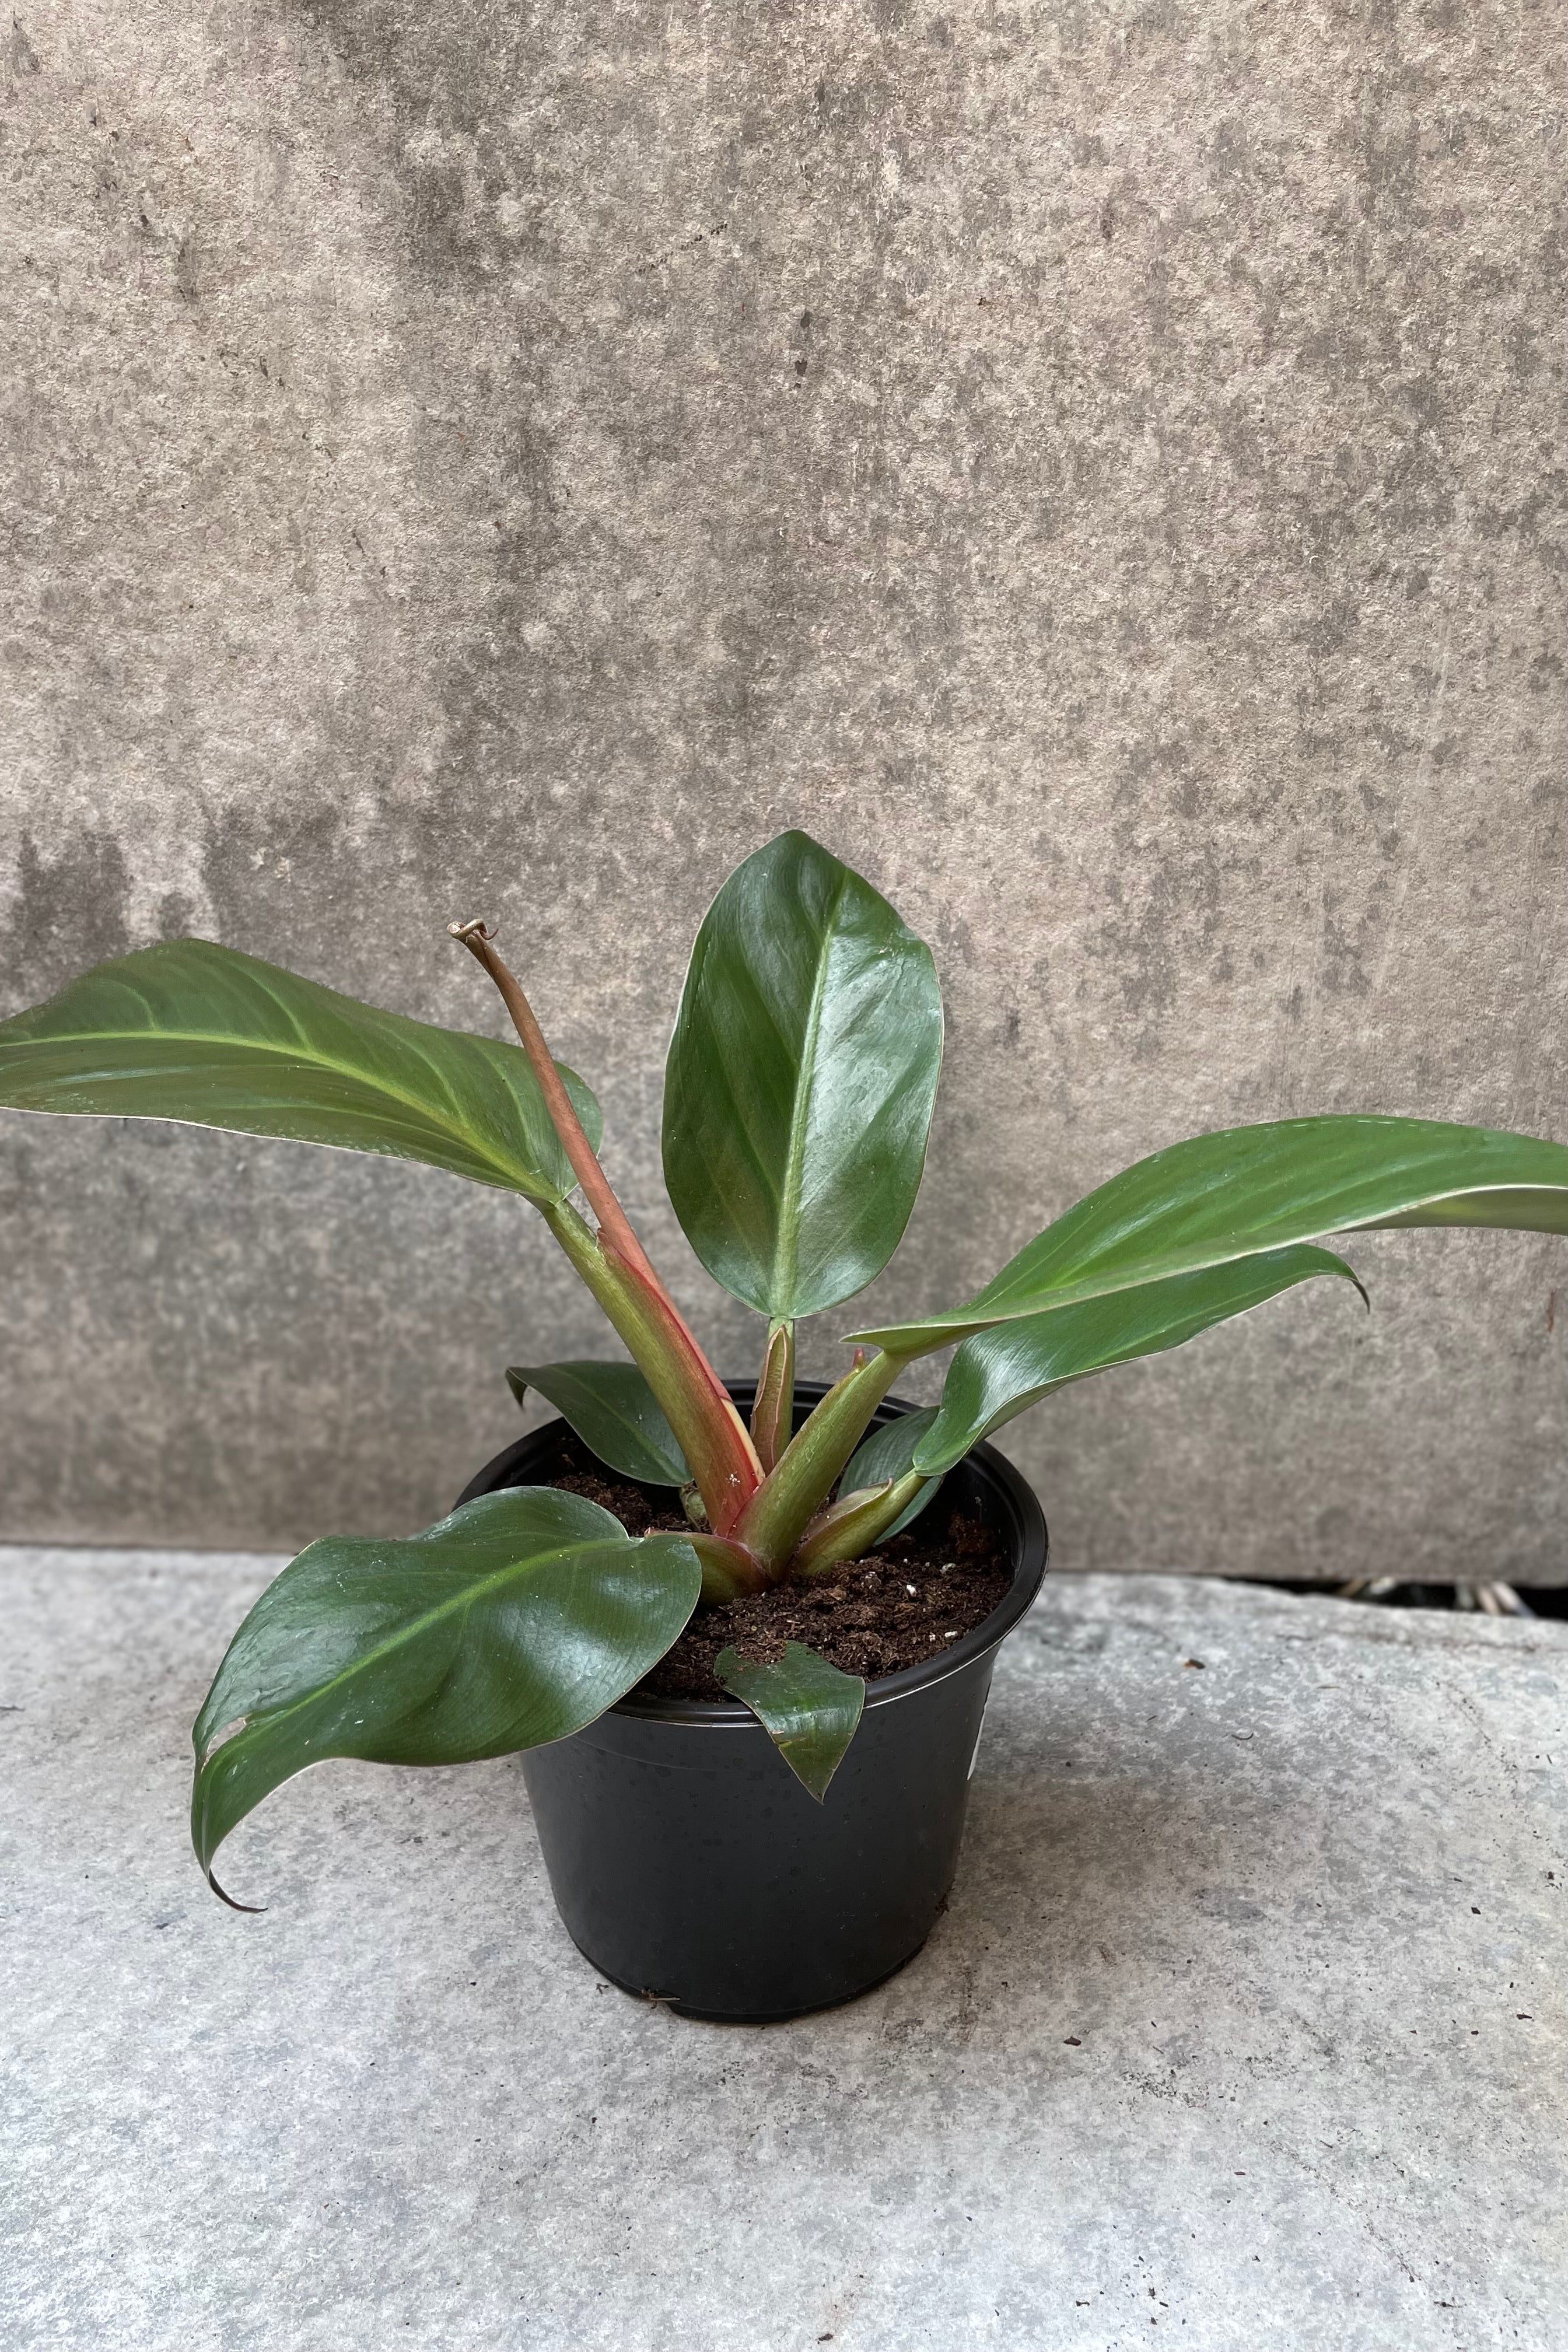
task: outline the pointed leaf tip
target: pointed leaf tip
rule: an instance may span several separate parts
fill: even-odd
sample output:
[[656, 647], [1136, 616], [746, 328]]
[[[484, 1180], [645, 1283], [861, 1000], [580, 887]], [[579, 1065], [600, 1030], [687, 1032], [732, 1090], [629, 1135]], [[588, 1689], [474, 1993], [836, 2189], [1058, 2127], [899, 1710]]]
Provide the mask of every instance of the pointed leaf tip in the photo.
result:
[[864, 1680], [843, 1673], [805, 1644], [789, 1640], [780, 1661], [748, 1664], [732, 1645], [721, 1652], [713, 1669], [720, 1683], [752, 1709], [798, 1780], [820, 1804], [860, 1722], [865, 1698]]
[[237, 1913], [247, 1916], [259, 1916], [266, 1912], [268, 1906], [265, 1905], [254, 1905], [244, 1903], [229, 1895], [217, 1880], [210, 1868], [205, 1873], [209, 1889], [226, 1906]]

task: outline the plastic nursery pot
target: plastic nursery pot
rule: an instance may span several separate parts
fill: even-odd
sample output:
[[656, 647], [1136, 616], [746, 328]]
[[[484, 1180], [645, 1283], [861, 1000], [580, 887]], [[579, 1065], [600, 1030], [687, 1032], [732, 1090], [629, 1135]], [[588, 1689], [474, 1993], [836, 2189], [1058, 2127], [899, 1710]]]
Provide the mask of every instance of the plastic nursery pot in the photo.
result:
[[[573, 1940], [596, 1969], [624, 1990], [657, 1997], [684, 2017], [752, 2024], [784, 2020], [854, 1999], [902, 1968], [923, 1946], [952, 1882], [996, 1650], [1036, 1599], [1047, 1566], [1047, 1530], [1033, 1491], [1003, 1455], [984, 1444], [952, 1472], [933, 1507], [977, 1508], [1012, 1550], [1013, 1585], [1003, 1604], [937, 1661], [868, 1682], [864, 1718], [820, 1805], [806, 1792], [742, 1704], [626, 1697], [583, 1732], [525, 1753], [521, 1760], [555, 1903]], [[469, 1483], [459, 1502], [510, 1486], [548, 1484], [561, 1465], [567, 1424], [557, 1420], [510, 1445]], [[797, 1422], [825, 1391], [819, 1383], [797, 1383]], [[887, 1422], [910, 1407], [889, 1398], [876, 1417]], [[737, 1403], [750, 1405], [751, 1387], [733, 1385]]]

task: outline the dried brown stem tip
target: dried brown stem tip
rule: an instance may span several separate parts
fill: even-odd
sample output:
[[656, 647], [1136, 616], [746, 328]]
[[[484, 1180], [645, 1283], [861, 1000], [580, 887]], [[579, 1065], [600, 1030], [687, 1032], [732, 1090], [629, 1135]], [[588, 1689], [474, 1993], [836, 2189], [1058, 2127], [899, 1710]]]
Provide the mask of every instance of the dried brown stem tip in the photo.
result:
[[602, 1237], [662, 1297], [662, 1287], [605, 1177], [584, 1133], [530, 1004], [519, 982], [490, 944], [497, 934], [481, 920], [478, 919], [448, 926], [449, 935], [474, 953], [501, 995], [536, 1076], [552, 1119], [579, 1183], [599, 1223]]
[[[601, 1168], [524, 992], [491, 943], [495, 935], [481, 920], [448, 925], [449, 935], [475, 956], [497, 988], [516, 1028], [571, 1168], [598, 1223], [596, 1256], [607, 1276], [618, 1269], [630, 1276], [645, 1301], [670, 1363], [671, 1374], [698, 1415], [682, 1436], [689, 1462], [699, 1465], [692, 1447], [706, 1428], [718, 1441], [723, 1468], [704, 1480], [704, 1494], [714, 1527], [724, 1533], [762, 1476], [751, 1442], [727, 1393], [658, 1278]], [[668, 1412], [681, 1412], [680, 1394], [660, 1398]]]

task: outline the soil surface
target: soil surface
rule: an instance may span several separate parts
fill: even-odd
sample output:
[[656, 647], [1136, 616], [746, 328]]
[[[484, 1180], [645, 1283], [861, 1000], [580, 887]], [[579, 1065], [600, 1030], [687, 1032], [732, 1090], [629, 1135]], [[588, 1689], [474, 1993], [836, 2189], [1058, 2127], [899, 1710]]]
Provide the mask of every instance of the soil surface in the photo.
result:
[[[910, 1530], [863, 1559], [809, 1583], [788, 1583], [731, 1603], [700, 1606], [678, 1643], [637, 1686], [640, 1696], [717, 1700], [730, 1697], [712, 1675], [713, 1660], [731, 1643], [750, 1661], [777, 1658], [786, 1639], [805, 1643], [841, 1670], [870, 1679], [928, 1662], [982, 1622], [1003, 1601], [1013, 1580], [1010, 1553], [979, 1517], [956, 1511], [941, 1493]], [[587, 1497], [614, 1514], [634, 1537], [660, 1529], [690, 1532], [677, 1494], [613, 1478], [574, 1447], [550, 1483]]]

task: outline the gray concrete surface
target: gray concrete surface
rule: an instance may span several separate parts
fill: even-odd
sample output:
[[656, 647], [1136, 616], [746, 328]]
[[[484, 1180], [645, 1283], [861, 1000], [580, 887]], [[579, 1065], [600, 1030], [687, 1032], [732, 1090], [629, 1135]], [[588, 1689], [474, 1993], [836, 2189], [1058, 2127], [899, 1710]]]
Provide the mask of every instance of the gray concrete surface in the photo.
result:
[[604, 1987], [554, 1918], [515, 1762], [428, 1775], [332, 1764], [272, 1799], [229, 1848], [229, 1883], [271, 1908], [240, 1919], [206, 1895], [184, 1849], [185, 1729], [222, 1641], [264, 1576], [256, 1559], [16, 1549], [0, 1556], [3, 1591], [5, 2197], [0, 2320], [7, 2343], [83, 2352], [329, 2352], [407, 2344], [489, 2352], [1110, 2352], [1172, 2340], [1191, 2352], [1557, 2352], [1567, 2338], [1563, 1903], [1568, 1632], [1558, 1626], [1380, 1611], [1179, 1579], [1056, 1579], [1001, 1663], [954, 1898], [923, 1954], [893, 1982], [846, 2011], [769, 2030], [692, 2026]]
[[[1230, 0], [903, 6], [902, 0], [413, 8], [404, 0], [17, 0], [3, 105], [4, 698], [0, 698], [0, 1010], [37, 999], [95, 957], [191, 927], [412, 1013], [485, 1024], [496, 1017], [444, 924], [483, 908], [532, 982], [551, 1033], [605, 1092], [612, 1170], [729, 1370], [751, 1371], [758, 1336], [698, 1275], [657, 1200], [658, 1076], [689, 939], [722, 872], [780, 825], [802, 822], [872, 875], [936, 945], [952, 1016], [929, 1198], [878, 1311], [964, 1295], [1049, 1215], [1127, 1160], [1197, 1128], [1320, 1108], [1407, 1109], [1565, 1134], [1563, 179], [1568, 22], [1532, 0], [1291, 8]], [[438, 1177], [176, 1133], [47, 1128], [0, 1119], [0, 1529], [13, 1536], [290, 1545], [325, 1528], [424, 1525], [512, 1427], [504, 1362], [593, 1349], [598, 1328], [524, 1212]], [[1303, 1296], [1173, 1361], [1072, 1391], [1016, 1438], [1074, 1566], [1561, 1578], [1568, 1467], [1560, 1244], [1466, 1237], [1366, 1244], [1376, 1312]]]

